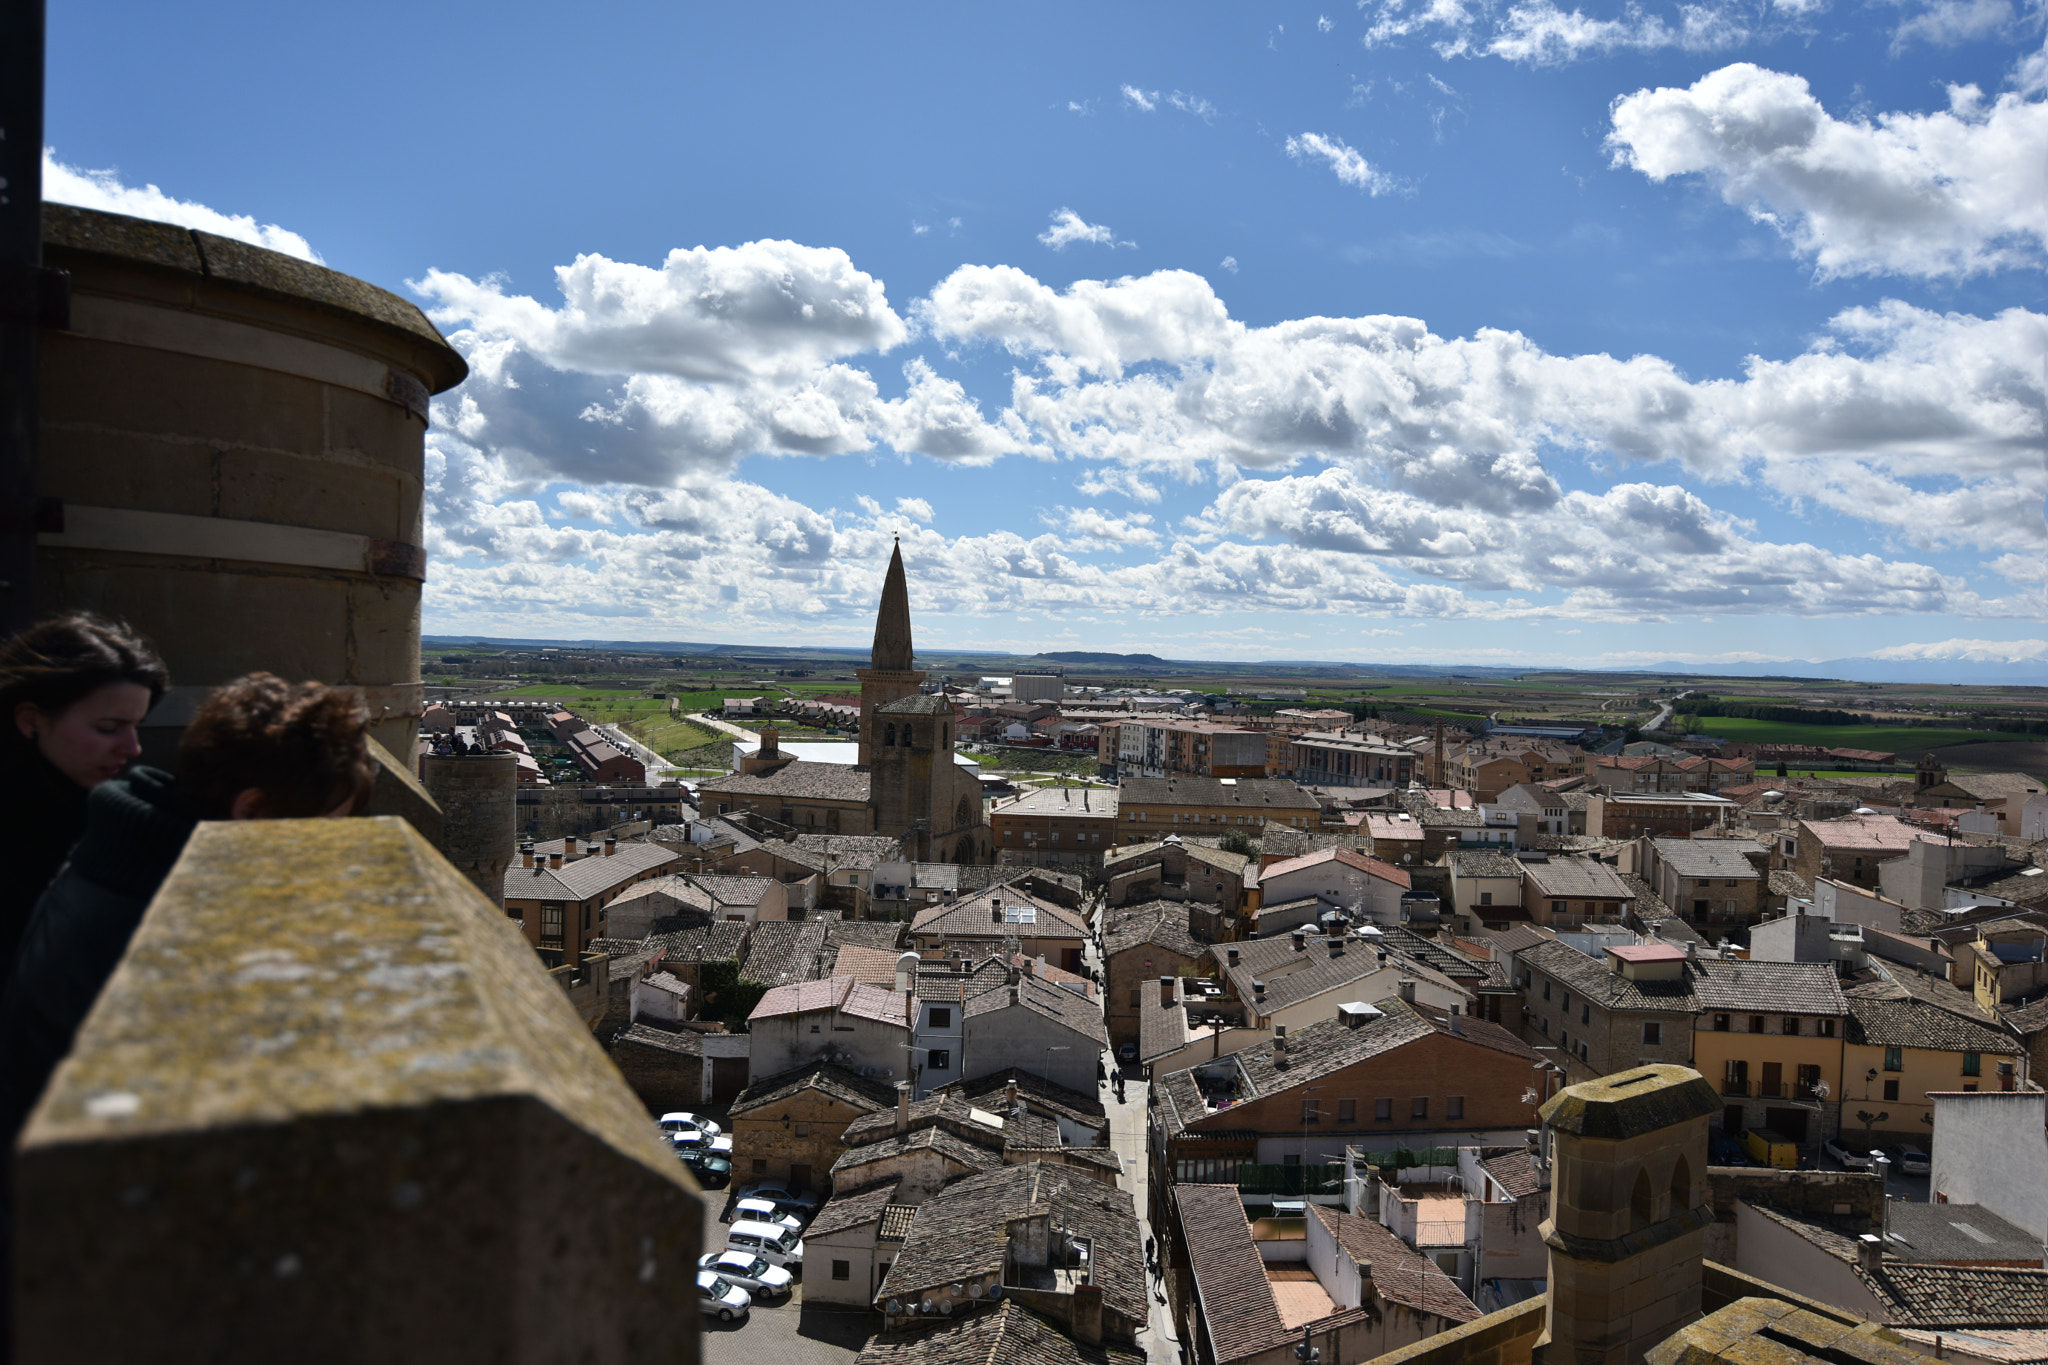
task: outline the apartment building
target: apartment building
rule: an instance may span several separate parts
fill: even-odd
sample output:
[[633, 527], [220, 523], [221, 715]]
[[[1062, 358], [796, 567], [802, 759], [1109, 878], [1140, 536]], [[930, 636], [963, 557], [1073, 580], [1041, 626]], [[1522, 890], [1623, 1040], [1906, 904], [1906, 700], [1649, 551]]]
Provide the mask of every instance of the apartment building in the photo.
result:
[[999, 801], [989, 810], [988, 821], [999, 864], [1094, 869], [1101, 866], [1105, 852], [1115, 847], [1119, 794], [1114, 788], [1037, 788], [1016, 797]]
[[1270, 823], [1297, 829], [1317, 829], [1321, 822], [1320, 803], [1293, 782], [1279, 779], [1177, 777], [1155, 778], [1126, 778], [1121, 786], [1117, 821], [1119, 843], [1147, 842], [1175, 833], [1219, 835], [1229, 828], [1242, 829], [1254, 837]]
[[1579, 753], [1564, 746], [1511, 740], [1484, 742], [1456, 747], [1446, 753], [1442, 784], [1472, 791], [1481, 803], [1490, 803], [1506, 790], [1519, 784], [1568, 778], [1580, 775]]
[[1891, 816], [1871, 813], [1828, 820], [1799, 818], [1790, 828], [1779, 831], [1773, 866], [1787, 868], [1810, 884], [1825, 876], [1867, 889], [1879, 889], [1879, 865], [1905, 856], [1915, 841], [1924, 837], [1924, 832]]
[[1731, 926], [1753, 924], [1764, 916], [1769, 854], [1767, 847], [1753, 840], [1737, 838], [1678, 838], [1665, 836], [1641, 839], [1623, 854], [1623, 870], [1633, 872], [1649, 883], [1664, 903], [1693, 925]]
[[1686, 838], [1734, 820], [1739, 808], [1733, 800], [1708, 793], [1631, 794], [1613, 793], [1588, 796], [1585, 830], [1588, 836], [1619, 839], [1664, 835]]
[[1117, 770], [1120, 778], [1147, 777], [1265, 778], [1269, 745], [1266, 733], [1208, 721], [1148, 719], [1122, 721], [1117, 728]]
[[1417, 756], [1414, 752], [1378, 737], [1328, 731], [1313, 731], [1288, 737], [1287, 765], [1295, 781], [1306, 785], [1332, 787], [1406, 787], [1416, 775]]

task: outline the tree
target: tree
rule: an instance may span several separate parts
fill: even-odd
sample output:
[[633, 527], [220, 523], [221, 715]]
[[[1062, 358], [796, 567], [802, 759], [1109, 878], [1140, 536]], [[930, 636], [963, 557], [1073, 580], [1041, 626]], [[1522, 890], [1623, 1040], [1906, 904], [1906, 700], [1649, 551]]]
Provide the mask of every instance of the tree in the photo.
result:
[[1234, 828], [1225, 831], [1219, 838], [1218, 845], [1221, 850], [1251, 857], [1258, 856], [1258, 846], [1244, 829]]

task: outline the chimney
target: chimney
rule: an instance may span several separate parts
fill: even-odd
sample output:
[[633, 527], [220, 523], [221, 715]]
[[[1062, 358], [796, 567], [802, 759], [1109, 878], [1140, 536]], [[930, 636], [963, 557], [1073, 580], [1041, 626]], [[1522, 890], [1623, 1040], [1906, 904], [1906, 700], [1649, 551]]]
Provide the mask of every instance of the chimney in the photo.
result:
[[617, 850], [617, 838], [613, 835], [606, 835], [603, 846], [603, 855], [607, 857], [613, 856]]
[[1291, 934], [1292, 949], [1297, 952], [1305, 951], [1306, 945], [1306, 931], [1302, 928], [1295, 928]]
[[1239, 950], [1235, 945], [1231, 945], [1226, 948], [1226, 962], [1229, 967], [1236, 967], [1239, 963]]
[[1416, 980], [1406, 977], [1398, 979], [1397, 987], [1399, 998], [1403, 1001], [1411, 1004], [1415, 1002], [1416, 994]]
[[531, 869], [535, 864], [535, 851], [531, 841], [521, 844], [521, 866]]
[[1008, 988], [1008, 1004], [1013, 1007], [1020, 1003], [1019, 988], [1014, 982], [1013, 976], [1013, 983]]
[[896, 1082], [896, 1113], [894, 1131], [899, 1134], [908, 1130], [912, 1083], [906, 1080]]
[[548, 866], [552, 869], [560, 869], [563, 865], [564, 855], [560, 852], [551, 852], [548, 856]]
[[895, 990], [899, 993], [909, 996], [917, 965], [920, 960], [919, 955], [914, 952], [905, 952], [897, 958], [895, 966]]
[[1075, 1286], [1073, 1297], [1073, 1319], [1075, 1339], [1083, 1345], [1092, 1348], [1101, 1348], [1103, 1333], [1103, 1290], [1098, 1284], [1084, 1284]]
[[1342, 956], [1344, 952], [1344, 940], [1342, 934], [1334, 934], [1329, 937], [1328, 942], [1329, 957], [1333, 960]]
[[578, 855], [578, 837], [571, 834], [565, 836], [563, 841], [565, 860], [574, 860]]
[[1018, 1086], [1014, 1073], [1005, 1085], [1005, 1115], [1014, 1111], [1018, 1103]]
[[999, 924], [1003, 922], [1004, 918], [1001, 897], [993, 897], [991, 904], [992, 922]]
[[1175, 990], [1177, 978], [1173, 976], [1161, 976], [1159, 980], [1160, 988], [1160, 1004], [1162, 1008], [1171, 1008], [1175, 1003]]
[[1866, 1233], [1858, 1237], [1858, 1249], [1860, 1266], [1865, 1272], [1874, 1273], [1880, 1271], [1884, 1244], [1883, 1239], [1880, 1235]]

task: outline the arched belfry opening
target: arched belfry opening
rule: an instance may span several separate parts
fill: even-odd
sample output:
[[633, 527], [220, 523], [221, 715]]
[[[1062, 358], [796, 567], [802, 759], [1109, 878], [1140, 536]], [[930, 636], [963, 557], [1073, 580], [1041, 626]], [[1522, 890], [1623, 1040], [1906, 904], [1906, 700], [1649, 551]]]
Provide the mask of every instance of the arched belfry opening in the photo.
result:
[[1630, 1197], [1631, 1228], [1645, 1227], [1654, 1221], [1653, 1189], [1647, 1168], [1638, 1168]]

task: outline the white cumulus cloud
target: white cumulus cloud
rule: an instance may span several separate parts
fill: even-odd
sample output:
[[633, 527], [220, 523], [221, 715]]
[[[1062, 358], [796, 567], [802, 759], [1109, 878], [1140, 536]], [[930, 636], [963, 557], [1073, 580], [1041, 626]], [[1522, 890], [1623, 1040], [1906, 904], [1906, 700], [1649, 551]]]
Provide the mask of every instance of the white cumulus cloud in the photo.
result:
[[1615, 101], [1608, 144], [1616, 162], [1659, 182], [1679, 176], [1702, 175], [1731, 203], [1780, 232], [1825, 275], [1892, 274], [1939, 278], [2042, 263], [2048, 246], [2048, 98], [2009, 92], [1987, 101], [1975, 87], [1950, 87], [1950, 108], [1927, 114], [1896, 112], [1849, 122], [1827, 113], [1802, 78], [1739, 62], [1710, 73], [1687, 88], [1642, 89]]
[[1288, 155], [1298, 160], [1321, 159], [1341, 182], [1366, 191], [1374, 197], [1398, 188], [1398, 182], [1375, 168], [1358, 152], [1340, 139], [1312, 132], [1306, 132], [1288, 138], [1283, 146]]
[[316, 263], [325, 263], [304, 236], [274, 224], [262, 224], [253, 216], [224, 213], [200, 203], [175, 199], [151, 183], [137, 188], [124, 184], [114, 169], [80, 169], [57, 160], [54, 149], [45, 149], [43, 160], [43, 196], [45, 200], [178, 225], [245, 242]]
[[1155, 111], [1161, 94], [1156, 90], [1148, 92], [1129, 84], [1124, 84], [1121, 88], [1121, 92], [1126, 102], [1145, 112]]
[[1075, 243], [1111, 246], [1136, 246], [1134, 242], [1117, 240], [1112, 229], [1106, 225], [1089, 224], [1070, 208], [1062, 207], [1053, 214], [1050, 227], [1037, 237], [1040, 242], [1058, 252]]

